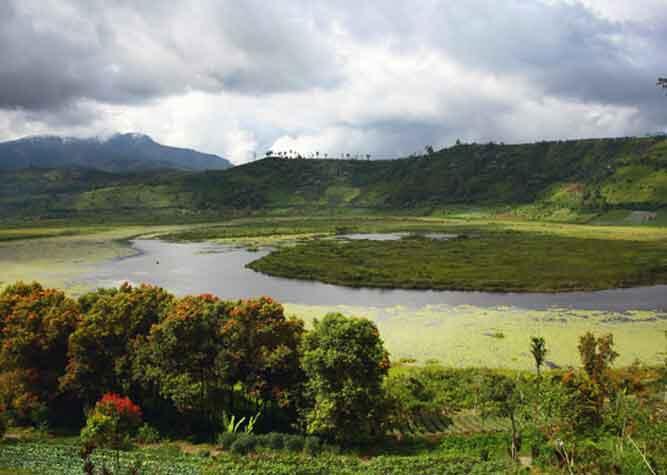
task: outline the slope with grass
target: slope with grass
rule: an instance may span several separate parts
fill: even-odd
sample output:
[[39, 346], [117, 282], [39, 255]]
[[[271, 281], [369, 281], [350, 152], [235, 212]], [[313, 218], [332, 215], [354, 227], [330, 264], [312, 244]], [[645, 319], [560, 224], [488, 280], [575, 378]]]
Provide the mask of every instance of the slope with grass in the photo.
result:
[[[223, 171], [156, 173], [124, 176], [65, 172], [60, 180], [51, 180], [52, 171], [36, 170], [1, 173], [0, 219], [15, 219], [19, 216], [68, 217], [95, 219], [144, 220], [157, 215], [173, 220], [217, 217], [242, 214], [388, 213], [428, 214], [459, 206], [474, 206], [501, 212], [509, 212], [531, 218], [577, 221], [586, 220], [609, 209], [657, 210], [667, 205], [667, 140], [659, 137], [563, 141], [515, 145], [479, 144], [459, 145], [422, 157], [381, 161], [332, 160], [292, 160], [269, 158]], [[58, 186], [57, 181], [68, 182], [70, 187]]]

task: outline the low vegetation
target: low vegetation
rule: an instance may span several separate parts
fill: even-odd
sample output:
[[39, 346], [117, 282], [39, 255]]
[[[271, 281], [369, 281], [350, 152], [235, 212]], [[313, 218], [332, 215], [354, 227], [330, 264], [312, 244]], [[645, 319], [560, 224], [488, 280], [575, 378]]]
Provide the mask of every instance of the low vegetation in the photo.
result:
[[395, 241], [347, 240], [312, 240], [293, 247], [285, 247], [249, 264], [251, 269], [276, 276], [312, 280], [342, 285], [367, 287], [537, 292], [557, 292], [581, 290], [592, 290], [667, 283], [667, 245], [663, 242], [646, 242], [607, 240], [510, 231], [498, 232], [482, 231], [461, 235], [457, 238], [446, 240], [415, 236]]

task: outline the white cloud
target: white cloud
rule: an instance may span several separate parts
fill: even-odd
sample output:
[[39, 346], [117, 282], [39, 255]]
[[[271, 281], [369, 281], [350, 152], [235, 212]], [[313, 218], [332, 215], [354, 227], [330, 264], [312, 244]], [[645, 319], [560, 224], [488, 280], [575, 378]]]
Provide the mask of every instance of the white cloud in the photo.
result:
[[36, 133], [87, 135], [139, 130], [164, 143], [217, 153], [242, 164], [269, 149], [327, 153], [370, 153], [377, 157], [399, 156], [423, 149], [424, 145], [446, 146], [456, 139], [509, 142], [572, 137], [632, 135], [667, 127], [667, 99], [654, 85], [656, 76], [667, 74], [663, 56], [667, 29], [655, 19], [667, 19], [665, 0], [639, 0], [632, 3], [610, 0], [493, 1], [489, 0], [445, 1], [294, 2], [276, 5], [260, 1], [179, 3], [175, 5], [122, 1], [112, 4], [53, 0], [37, 3], [12, 1], [5, 29], [0, 19], [0, 54], [8, 52], [0, 66], [0, 139]]

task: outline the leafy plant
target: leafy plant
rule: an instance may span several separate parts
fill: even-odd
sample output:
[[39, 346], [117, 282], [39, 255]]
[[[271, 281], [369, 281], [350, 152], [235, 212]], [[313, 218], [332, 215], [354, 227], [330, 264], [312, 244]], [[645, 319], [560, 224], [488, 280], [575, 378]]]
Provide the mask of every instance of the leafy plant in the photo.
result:
[[238, 421], [233, 413], [230, 417], [224, 410], [222, 414], [223, 425], [227, 433], [236, 433], [240, 432], [240, 428], [246, 418], [242, 416]]

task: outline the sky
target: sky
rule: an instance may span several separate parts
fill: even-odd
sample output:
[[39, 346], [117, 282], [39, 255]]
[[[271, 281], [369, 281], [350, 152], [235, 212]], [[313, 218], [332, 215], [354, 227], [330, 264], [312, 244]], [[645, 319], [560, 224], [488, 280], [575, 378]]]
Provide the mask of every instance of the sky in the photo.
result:
[[0, 0], [0, 141], [31, 135], [104, 136], [117, 132], [142, 132], [162, 143], [219, 154], [240, 165], [270, 151], [292, 150], [336, 157], [346, 153], [390, 158], [422, 151], [427, 144], [440, 149], [457, 141], [510, 143], [572, 138], [643, 135], [667, 130], [667, 96], [655, 86], [658, 76], [667, 76], [667, 0], [285, 0], [209, 0], [166, 2], [147, 0]]

